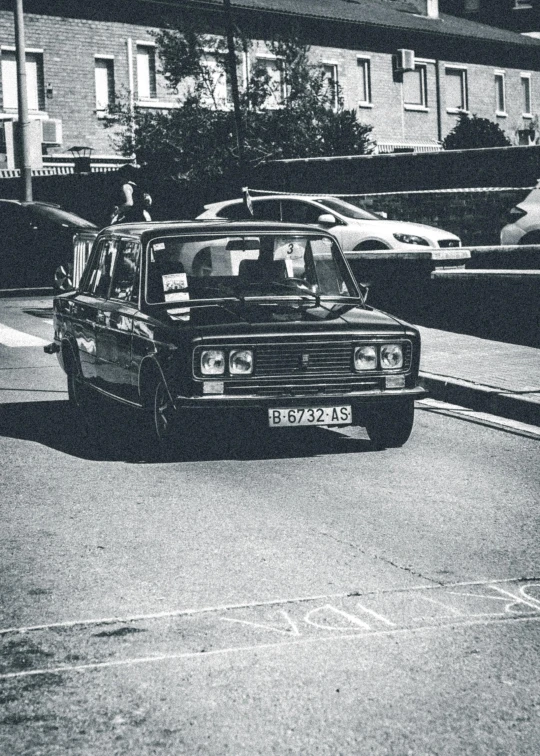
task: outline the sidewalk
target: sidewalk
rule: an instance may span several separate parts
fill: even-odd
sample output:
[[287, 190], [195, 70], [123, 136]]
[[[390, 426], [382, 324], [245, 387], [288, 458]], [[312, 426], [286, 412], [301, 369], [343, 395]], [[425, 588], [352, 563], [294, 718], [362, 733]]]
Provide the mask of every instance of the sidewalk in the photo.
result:
[[422, 341], [421, 382], [429, 391], [432, 398], [534, 425], [540, 425], [540, 349], [488, 340], [466, 335], [420, 327]]

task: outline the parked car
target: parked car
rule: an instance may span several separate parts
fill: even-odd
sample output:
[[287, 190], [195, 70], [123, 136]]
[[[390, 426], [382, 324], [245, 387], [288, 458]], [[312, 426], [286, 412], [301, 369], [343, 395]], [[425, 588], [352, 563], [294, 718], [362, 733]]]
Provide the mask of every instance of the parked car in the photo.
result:
[[66, 273], [73, 260], [73, 234], [79, 230], [97, 229], [92, 223], [53, 204], [37, 202], [0, 199], [0, 289], [19, 287], [53, 286], [55, 274], [59, 266], [64, 266]]
[[[338, 240], [343, 250], [350, 251], [385, 249], [418, 249], [419, 246], [448, 248], [462, 246], [459, 237], [451, 233], [427, 225], [387, 219], [332, 196], [319, 196], [272, 195], [252, 199], [253, 215], [255, 219], [286, 222], [315, 224], [331, 232]], [[243, 200], [237, 199], [205, 205], [205, 211], [197, 217], [204, 219], [217, 218], [226, 218], [237, 220], [248, 218], [249, 214]]]
[[517, 245], [540, 244], [540, 187], [531, 190], [522, 202], [511, 208], [508, 215], [508, 222], [502, 229], [500, 233], [500, 241], [502, 245]]
[[[142, 420], [150, 417], [154, 441], [164, 444], [179, 437], [173, 432], [197, 412], [197, 423], [218, 423], [216, 409], [221, 417], [247, 410], [256, 424], [273, 429], [300, 426], [364, 426], [376, 446], [398, 447], [407, 441], [414, 423], [414, 400], [426, 394], [418, 384], [420, 341], [417, 329], [391, 316], [367, 306], [335, 237], [308, 225], [255, 222], [188, 222], [116, 225], [102, 230], [96, 239], [77, 290], [54, 297], [54, 341], [45, 351], [56, 352], [67, 377], [69, 398], [80, 417], [97, 411], [91, 397], [102, 396], [138, 409]], [[194, 249], [209, 251], [206, 266], [194, 269], [192, 263]], [[226, 426], [215, 430], [226, 434]]]

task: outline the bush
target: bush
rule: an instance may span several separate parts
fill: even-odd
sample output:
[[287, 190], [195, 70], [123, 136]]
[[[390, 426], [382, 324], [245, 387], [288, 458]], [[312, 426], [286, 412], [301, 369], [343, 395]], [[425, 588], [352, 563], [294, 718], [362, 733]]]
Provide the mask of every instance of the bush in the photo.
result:
[[463, 112], [459, 114], [457, 125], [454, 128], [446, 137], [443, 141], [443, 149], [448, 150], [468, 149], [494, 147], [510, 146], [511, 142], [498, 124], [493, 122], [488, 119], [479, 117], [475, 115], [469, 116], [467, 113]]

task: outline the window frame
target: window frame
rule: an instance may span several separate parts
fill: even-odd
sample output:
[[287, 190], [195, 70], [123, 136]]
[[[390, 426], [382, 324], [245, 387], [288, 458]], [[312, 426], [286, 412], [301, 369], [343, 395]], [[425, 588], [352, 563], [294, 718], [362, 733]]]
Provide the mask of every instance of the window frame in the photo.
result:
[[[459, 75], [463, 107], [447, 106], [445, 111], [448, 113], [455, 114], [463, 112], [468, 113], [469, 111], [468, 77], [468, 69], [465, 67], [453, 65], [445, 65], [444, 73], [446, 78], [447, 75]], [[445, 101], [447, 91], [445, 86]]]
[[[116, 252], [107, 299], [124, 304], [137, 305], [139, 301], [139, 294], [141, 274], [142, 246], [139, 239], [129, 238], [122, 238], [117, 241]], [[131, 245], [135, 248], [136, 258], [136, 267], [134, 271], [131, 295], [129, 298], [123, 299], [114, 295], [117, 282], [117, 278], [121, 265], [122, 257], [125, 253], [126, 245]]]
[[[135, 41], [135, 48], [136, 74], [136, 87], [137, 101], [144, 102], [149, 102], [157, 100], [157, 47], [155, 43], [144, 41]], [[141, 88], [142, 78], [140, 74], [141, 70], [139, 62], [139, 56], [143, 51], [147, 51], [148, 61], [148, 95], [141, 93]]]
[[[502, 70], [495, 70], [494, 73], [495, 99], [495, 115], [498, 117], [507, 117], [506, 104], [506, 72]], [[499, 106], [501, 102], [499, 98], [502, 95], [502, 109]], [[502, 82], [502, 86], [499, 90], [498, 81]]]
[[[96, 114], [104, 116], [115, 102], [115, 60], [114, 55], [102, 54], [94, 54], [94, 61], [95, 84], [96, 106]], [[106, 107], [100, 106], [100, 103], [98, 99], [98, 82], [97, 77], [98, 63], [106, 63], [105, 67], [107, 72], [107, 103]]]
[[532, 104], [532, 74], [528, 72], [520, 72], [520, 82], [522, 86], [522, 95], [524, 91], [523, 88], [523, 83], [524, 81], [528, 82], [527, 89], [527, 93], [529, 109], [527, 111], [525, 108], [525, 97], [522, 97], [522, 117], [526, 119], [533, 119]]
[[363, 94], [367, 94], [368, 99], [358, 99], [358, 106], [364, 108], [372, 108], [373, 106], [372, 86], [371, 65], [371, 57], [367, 56], [357, 55], [356, 59], [357, 69], [361, 69], [362, 73], [362, 82], [361, 80]]
[[[412, 111], [425, 112], [429, 110], [428, 92], [427, 81], [427, 63], [416, 61], [414, 71], [404, 71], [402, 79], [402, 90], [403, 106], [404, 110]], [[420, 83], [421, 103], [414, 103], [406, 102], [405, 97], [405, 76], [409, 73], [420, 73]]]
[[[325, 81], [331, 84], [333, 90], [332, 95], [332, 110], [337, 112], [339, 105], [339, 70], [338, 63], [333, 61], [327, 61], [323, 60], [321, 65], [325, 73]], [[330, 76], [326, 76], [327, 71], [330, 71]]]
[[[46, 101], [44, 67], [44, 50], [40, 48], [25, 48], [25, 54], [27, 81], [27, 95], [28, 109], [31, 115], [46, 113]], [[2, 111], [9, 113], [18, 113], [18, 81], [15, 73], [15, 88], [14, 86], [16, 104], [6, 106], [5, 101], [5, 96], [6, 88], [4, 78], [3, 62], [5, 54], [13, 55], [16, 69], [16, 48], [10, 45], [0, 45], [0, 76], [2, 84]], [[29, 59], [34, 58], [36, 64], [35, 89], [37, 104], [37, 108], [32, 107], [30, 96], [31, 92], [29, 87], [31, 77], [28, 76], [28, 63]]]
[[[273, 92], [272, 97], [268, 97], [262, 107], [269, 110], [275, 110], [283, 108], [287, 97], [287, 87], [283, 70], [276, 67], [279, 72], [279, 101]], [[255, 67], [261, 64], [265, 65], [269, 63], [276, 63], [281, 60], [284, 64], [283, 58], [274, 54], [261, 52], [256, 54], [255, 59]], [[274, 101], [272, 102], [267, 102], [271, 99]]]

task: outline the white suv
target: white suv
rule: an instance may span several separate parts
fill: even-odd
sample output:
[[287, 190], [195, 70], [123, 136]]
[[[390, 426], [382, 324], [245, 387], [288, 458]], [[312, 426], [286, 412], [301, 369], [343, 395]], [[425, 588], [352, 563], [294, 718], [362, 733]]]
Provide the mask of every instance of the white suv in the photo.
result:
[[500, 241], [502, 245], [515, 245], [540, 244], [540, 187], [536, 187], [527, 195], [523, 201], [512, 207], [509, 213], [509, 223], [503, 227], [500, 233]]
[[[344, 251], [351, 251], [385, 249], [418, 249], [419, 246], [440, 248], [461, 247], [461, 242], [458, 236], [431, 226], [396, 220], [389, 220], [332, 196], [319, 196], [274, 195], [252, 199], [254, 219], [313, 224], [322, 226], [336, 237]], [[198, 219], [225, 218], [235, 220], [246, 219], [250, 217], [244, 202], [240, 199], [208, 204]]]

